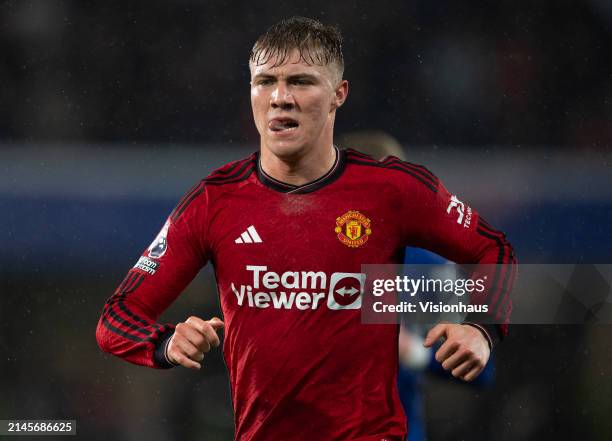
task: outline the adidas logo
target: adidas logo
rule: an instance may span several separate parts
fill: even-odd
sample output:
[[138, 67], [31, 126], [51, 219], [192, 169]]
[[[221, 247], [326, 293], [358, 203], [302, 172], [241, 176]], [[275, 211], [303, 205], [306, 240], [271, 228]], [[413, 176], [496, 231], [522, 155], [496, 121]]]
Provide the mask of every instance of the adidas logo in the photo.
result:
[[253, 225], [252, 225], [247, 228], [247, 230], [242, 233], [241, 236], [235, 239], [235, 243], [239, 244], [248, 243], [261, 243], [263, 242], [261, 238]]

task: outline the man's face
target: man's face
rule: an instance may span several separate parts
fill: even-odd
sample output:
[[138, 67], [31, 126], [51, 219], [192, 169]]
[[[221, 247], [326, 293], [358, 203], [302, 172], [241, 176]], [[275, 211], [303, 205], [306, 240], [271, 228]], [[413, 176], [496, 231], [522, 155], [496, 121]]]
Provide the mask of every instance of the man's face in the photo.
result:
[[251, 64], [251, 101], [255, 123], [261, 138], [261, 147], [268, 150], [276, 156], [283, 158], [293, 157], [313, 148], [328, 148], [333, 138], [333, 126], [336, 108], [344, 102], [348, 89], [347, 81], [340, 79], [332, 66], [309, 65], [301, 59], [297, 50], [293, 50], [284, 65], [273, 67], [276, 59], [271, 59], [265, 64], [258, 66]]

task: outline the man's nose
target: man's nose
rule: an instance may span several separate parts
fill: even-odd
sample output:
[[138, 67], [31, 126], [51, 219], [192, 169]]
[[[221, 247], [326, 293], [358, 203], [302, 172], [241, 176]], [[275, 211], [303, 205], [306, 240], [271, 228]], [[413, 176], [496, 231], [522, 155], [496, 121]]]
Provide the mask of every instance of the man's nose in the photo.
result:
[[292, 108], [295, 104], [294, 98], [290, 91], [284, 82], [278, 82], [276, 87], [271, 96], [271, 106], [274, 108]]

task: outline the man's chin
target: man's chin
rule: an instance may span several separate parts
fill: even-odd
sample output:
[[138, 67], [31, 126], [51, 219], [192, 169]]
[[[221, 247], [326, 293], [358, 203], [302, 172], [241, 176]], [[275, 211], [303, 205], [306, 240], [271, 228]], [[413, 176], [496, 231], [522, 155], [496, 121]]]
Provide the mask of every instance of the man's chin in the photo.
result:
[[285, 140], [281, 141], [272, 141], [267, 144], [267, 149], [275, 156], [282, 158], [289, 158], [293, 157], [298, 156], [304, 151], [305, 147], [304, 143], [300, 142], [297, 140]]

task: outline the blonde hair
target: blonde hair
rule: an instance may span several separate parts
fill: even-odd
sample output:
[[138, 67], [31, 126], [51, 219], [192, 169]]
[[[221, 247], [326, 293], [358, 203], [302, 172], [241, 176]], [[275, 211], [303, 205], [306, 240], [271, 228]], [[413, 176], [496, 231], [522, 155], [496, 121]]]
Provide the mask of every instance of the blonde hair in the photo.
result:
[[249, 62], [256, 67], [268, 63], [271, 59], [275, 59], [274, 67], [282, 65], [287, 62], [293, 49], [297, 49], [302, 60], [308, 64], [334, 67], [341, 80], [344, 69], [344, 61], [342, 51], [342, 36], [339, 29], [334, 26], [327, 26], [316, 20], [309, 18], [296, 16], [281, 21], [273, 25], [262, 35], [258, 38], [251, 51]]

